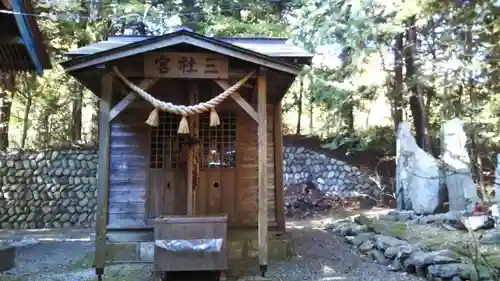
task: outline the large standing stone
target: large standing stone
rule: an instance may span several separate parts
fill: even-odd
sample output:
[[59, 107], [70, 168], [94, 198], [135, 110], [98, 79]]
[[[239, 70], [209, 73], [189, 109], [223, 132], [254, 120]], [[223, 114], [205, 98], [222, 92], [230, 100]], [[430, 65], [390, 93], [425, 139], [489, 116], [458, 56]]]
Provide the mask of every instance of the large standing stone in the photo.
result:
[[398, 130], [396, 143], [397, 147], [396, 164], [396, 188], [397, 208], [400, 210], [407, 210], [411, 209], [411, 202], [409, 194], [409, 179], [410, 177], [409, 168], [411, 153], [408, 149], [409, 138], [414, 138], [411, 134], [409, 123], [405, 121], [400, 123]]
[[437, 160], [432, 156], [419, 148], [410, 130], [409, 122], [402, 122], [399, 127], [398, 135], [399, 145], [399, 152], [397, 166], [397, 194], [400, 198], [398, 200], [398, 206], [403, 204], [403, 209], [407, 209], [407, 198], [411, 199], [411, 208], [418, 214], [433, 214], [439, 205], [439, 172]]
[[[495, 183], [494, 187], [496, 204], [495, 209], [493, 213], [500, 214], [500, 208], [499, 210], [500, 202], [500, 153], [498, 153], [497, 156], [497, 160], [495, 178]], [[499, 219], [498, 216], [496, 217], [497, 221]]]
[[470, 160], [467, 151], [465, 147], [466, 143], [466, 135], [463, 129], [463, 125], [461, 119], [455, 118], [448, 121], [443, 124], [443, 160], [446, 166], [446, 172], [445, 170], [447, 189], [448, 187], [449, 205], [450, 211], [460, 211], [465, 210], [472, 211], [472, 208], [479, 199], [477, 193], [472, 177], [470, 166]]

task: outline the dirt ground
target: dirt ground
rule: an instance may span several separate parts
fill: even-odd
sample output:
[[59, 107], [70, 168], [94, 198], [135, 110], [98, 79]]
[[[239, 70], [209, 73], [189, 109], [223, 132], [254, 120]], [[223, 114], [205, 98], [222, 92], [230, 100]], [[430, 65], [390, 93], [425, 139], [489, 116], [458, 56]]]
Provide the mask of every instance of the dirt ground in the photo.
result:
[[[405, 281], [422, 280], [417, 277], [400, 273], [389, 272], [386, 268], [362, 257], [339, 237], [323, 228], [334, 219], [355, 213], [347, 211], [341, 212], [335, 210], [335, 214], [317, 214], [312, 217], [287, 221], [287, 231], [291, 232], [296, 247], [296, 256], [287, 261], [281, 262], [270, 262], [268, 276], [276, 280], [301, 280], [328, 281], [332, 280], [359, 281], [367, 280], [374, 281]], [[0, 232], [0, 239], [17, 243], [17, 264], [16, 268], [0, 274], [0, 281], [85, 281], [96, 280], [94, 269], [90, 267], [89, 257], [93, 250], [93, 234], [87, 230], [80, 233], [73, 231], [70, 235], [54, 232], [52, 233]], [[120, 264], [106, 267], [104, 281], [142, 281], [151, 280], [152, 266], [148, 264]], [[234, 265], [230, 272], [231, 278], [236, 280], [240, 276], [254, 275], [258, 273], [258, 264], [252, 265], [247, 264], [243, 266]]]

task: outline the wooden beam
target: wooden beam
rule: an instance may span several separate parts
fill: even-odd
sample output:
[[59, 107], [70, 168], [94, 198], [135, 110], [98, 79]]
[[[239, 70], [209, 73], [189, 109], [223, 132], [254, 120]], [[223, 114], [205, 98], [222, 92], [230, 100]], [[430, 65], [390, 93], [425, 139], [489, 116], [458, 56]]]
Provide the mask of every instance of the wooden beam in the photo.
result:
[[108, 207], [109, 174], [110, 142], [110, 131], [109, 114], [112, 95], [112, 82], [113, 78], [112, 74], [109, 73], [102, 77], [101, 86], [101, 92], [99, 118], [99, 153], [98, 158], [99, 164], [98, 168], [97, 205], [96, 213], [97, 217], [96, 225], [95, 256], [95, 267], [99, 280], [104, 272], [106, 237], [106, 230]]
[[261, 274], [264, 276], [267, 270], [268, 258], [268, 217], [267, 194], [267, 112], [267, 104], [266, 100], [267, 94], [267, 79], [265, 70], [261, 69], [258, 76], [258, 114], [259, 118], [258, 127], [258, 233], [259, 255], [259, 262]]
[[[129, 92], [123, 99], [114, 106], [111, 110], [109, 114], [109, 123], [124, 110], [137, 98], [137, 94], [134, 92]], [[158, 80], [159, 79], [144, 79], [139, 85], [140, 88], [146, 91], [147, 90], [153, 86]]]
[[4, 5], [6, 8], [6, 9], [11, 10], [12, 8], [12, 6], [9, 0], [1, 0]]
[[[124, 61], [117, 65], [121, 73], [125, 76], [129, 78], [156, 78], [154, 77], [150, 77], [146, 76], [141, 68], [134, 67], [136, 61]], [[228, 75], [228, 80], [239, 80], [244, 77], [250, 72], [254, 70], [254, 68], [230, 68]], [[106, 73], [110, 71], [110, 67], [106, 68], [93, 68], [85, 71], [85, 75], [93, 77], [99, 77]], [[255, 80], [257, 75], [255, 74], [249, 78], [249, 82]], [[245, 85], [241, 87], [246, 87]]]
[[19, 45], [23, 45], [24, 43], [23, 39], [19, 36], [11, 36], [3, 37], [4, 36], [0, 37], [0, 45], [9, 45], [13, 44]]
[[[229, 96], [244, 110], [244, 111], [258, 123], [259, 122], [259, 118], [257, 113], [253, 107], [237, 92], [234, 93]], [[224, 90], [225, 90], [231, 87], [227, 81], [221, 80], [215, 80], [216, 83]]]
[[286, 226], [285, 221], [284, 198], [283, 170], [283, 145], [282, 122], [282, 106], [281, 102], [275, 106], [274, 111], [274, 124], [273, 129], [274, 137], [274, 163], [275, 171], [274, 169], [275, 185], [275, 205], [277, 226], [278, 230], [284, 232]]

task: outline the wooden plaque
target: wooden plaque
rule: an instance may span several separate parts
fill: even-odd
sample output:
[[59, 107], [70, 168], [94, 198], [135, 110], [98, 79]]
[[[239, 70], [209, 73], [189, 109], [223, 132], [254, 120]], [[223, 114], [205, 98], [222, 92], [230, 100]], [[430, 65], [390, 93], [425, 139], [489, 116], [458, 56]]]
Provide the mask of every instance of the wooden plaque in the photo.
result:
[[220, 55], [208, 53], [192, 53], [170, 52], [153, 52], [145, 55], [144, 67], [144, 73], [145, 77], [165, 78], [189, 78], [212, 79], [227, 79], [229, 66], [227, 57]]

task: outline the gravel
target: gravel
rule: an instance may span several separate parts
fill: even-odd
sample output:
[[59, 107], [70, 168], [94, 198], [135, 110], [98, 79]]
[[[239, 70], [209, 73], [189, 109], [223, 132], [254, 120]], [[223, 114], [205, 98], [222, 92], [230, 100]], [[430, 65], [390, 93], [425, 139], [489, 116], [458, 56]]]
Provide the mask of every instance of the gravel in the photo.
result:
[[354, 248], [344, 242], [343, 238], [324, 230], [322, 221], [315, 222], [310, 220], [292, 222], [288, 231], [292, 232], [297, 256], [287, 262], [271, 264], [269, 274], [277, 280], [285, 280], [289, 281], [302, 280], [324, 281], [328, 280], [357, 281], [411, 281], [426, 280], [415, 276], [404, 273], [388, 271], [386, 266], [375, 264], [371, 259], [360, 256]]
[[[307, 220], [291, 222], [288, 231], [292, 232], [295, 244], [296, 256], [285, 262], [270, 262], [268, 276], [276, 280], [296, 281], [300, 280], [325, 281], [330, 280], [355, 281], [415, 281], [424, 279], [404, 273], [389, 272], [386, 266], [376, 264], [367, 258], [360, 256], [354, 248], [344, 242], [342, 238], [330, 232], [323, 230], [322, 221]], [[13, 281], [85, 281], [96, 280], [94, 268], [75, 268], [75, 263], [93, 251], [93, 242], [87, 241], [39, 241], [27, 239], [17, 243], [17, 264], [16, 268], [0, 274], [0, 280]], [[140, 264], [125, 264], [105, 267], [105, 280], [140, 281], [151, 280], [152, 265]], [[254, 275], [258, 273], [258, 266], [252, 262], [231, 271], [230, 275], [237, 274]]]

